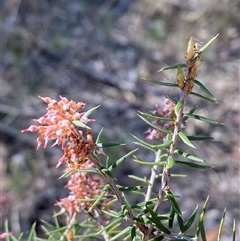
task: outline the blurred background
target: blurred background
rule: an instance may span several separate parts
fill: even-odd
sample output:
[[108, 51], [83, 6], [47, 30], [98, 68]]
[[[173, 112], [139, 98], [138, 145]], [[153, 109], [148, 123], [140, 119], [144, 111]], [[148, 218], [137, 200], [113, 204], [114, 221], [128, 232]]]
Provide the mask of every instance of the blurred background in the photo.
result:
[[[188, 40], [192, 35], [201, 47], [219, 32], [219, 36], [204, 54], [198, 79], [208, 87], [218, 100], [217, 104], [204, 101], [196, 97], [189, 97], [188, 108], [198, 104], [197, 114], [218, 120], [226, 125], [214, 126], [198, 121], [189, 121], [187, 128], [188, 133], [214, 136], [214, 141], [203, 143], [196, 143], [198, 149], [193, 152], [215, 167], [211, 170], [199, 171], [183, 168], [175, 168], [175, 172], [189, 175], [182, 179], [171, 179], [171, 187], [174, 193], [180, 195], [179, 203], [184, 212], [191, 212], [197, 204], [201, 206], [209, 194], [210, 196], [206, 222], [209, 241], [216, 240], [216, 225], [221, 218], [221, 214], [226, 206], [227, 211], [223, 240], [228, 241], [234, 217], [239, 228], [240, 172], [239, 164], [240, 156], [240, 104], [239, 91], [240, 23], [239, 18], [240, 2], [236, 0], [214, 0], [210, 1], [182, 0], [155, 1], [151, 0], [41, 0], [1, 0], [1, 100], [0, 157], [1, 173], [0, 226], [2, 230], [4, 220], [8, 218], [12, 232], [16, 234], [28, 230], [33, 222], [37, 221], [37, 231], [42, 235], [38, 220], [43, 219], [51, 222], [54, 203], [62, 197], [67, 196], [68, 192], [64, 187], [66, 180], [58, 179], [64, 169], [55, 167], [62, 152], [56, 147], [36, 150], [36, 134], [23, 134], [19, 132], [33, 123], [32, 119], [44, 115], [46, 106], [37, 96], [48, 96], [58, 100], [60, 94], [74, 100], [87, 103], [86, 110], [101, 103], [101, 107], [92, 116], [97, 120], [92, 125], [95, 137], [104, 126], [104, 139], [127, 143], [126, 147], [107, 150], [108, 155], [120, 157], [135, 147], [130, 133], [143, 138], [143, 133], [148, 127], [137, 115], [137, 111], [150, 111], [163, 102], [163, 96], [167, 94], [179, 96], [179, 92], [174, 89], [157, 86], [141, 79], [147, 77], [162, 81], [176, 82], [176, 71], [157, 72], [161, 67], [183, 61]], [[131, 180], [125, 177], [131, 173], [149, 177], [150, 169], [139, 168], [131, 159], [116, 171], [120, 183], [131, 185]], [[137, 154], [150, 161], [155, 160], [151, 153], [140, 149]]]

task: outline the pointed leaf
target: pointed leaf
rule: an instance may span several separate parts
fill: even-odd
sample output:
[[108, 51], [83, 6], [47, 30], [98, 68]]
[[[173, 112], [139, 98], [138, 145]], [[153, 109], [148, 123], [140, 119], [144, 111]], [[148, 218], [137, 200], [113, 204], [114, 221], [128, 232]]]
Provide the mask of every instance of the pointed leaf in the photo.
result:
[[110, 221], [108, 225], [107, 223], [106, 227], [105, 225], [104, 228], [100, 230], [95, 234], [93, 235], [96, 236], [102, 233], [103, 231], [113, 227], [115, 225], [120, 223], [124, 218], [124, 216], [122, 215], [120, 216], [119, 217], [115, 219]]
[[151, 217], [147, 217], [147, 219], [148, 219], [153, 223], [154, 223], [159, 230], [169, 235], [171, 234], [171, 231], [162, 224], [159, 220], [155, 220], [155, 219]]
[[190, 228], [194, 221], [197, 213], [198, 208], [198, 204], [189, 218], [184, 225], [184, 231], [185, 229], [184, 233], [186, 231]]
[[178, 105], [176, 105], [174, 110], [176, 115], [178, 115], [183, 106], [184, 103], [183, 100], [179, 100], [177, 104]]
[[[109, 188], [109, 184], [106, 184], [101, 191], [101, 192], [97, 199], [92, 205], [88, 211], [90, 214], [91, 212], [99, 203], [103, 198], [105, 194], [108, 190]], [[89, 200], [88, 198], [87, 200]]]
[[217, 241], [220, 241], [222, 233], [224, 223], [225, 219], [226, 212], [226, 208], [225, 208], [223, 213], [219, 228], [218, 236]]
[[199, 81], [195, 79], [194, 82], [196, 84], [200, 87], [200, 89], [212, 98], [216, 100], [213, 94], [206, 88], [204, 84]]
[[121, 145], [127, 145], [123, 143], [98, 143], [97, 146], [103, 148], [112, 147], [117, 146], [121, 146], [119, 145], [123, 146]]
[[171, 206], [169, 217], [168, 227], [171, 229], [172, 229], [175, 215], [175, 211], [173, 207]]
[[145, 178], [147, 177], [143, 178], [133, 175], [128, 175], [129, 178], [142, 182], [147, 183], [148, 185], [148, 180]]
[[178, 133], [179, 136], [184, 143], [189, 146], [193, 148], [196, 148], [190, 141], [186, 135], [181, 129]]
[[[202, 212], [200, 216], [199, 223], [197, 229], [197, 235], [196, 235], [198, 238], [199, 234], [200, 232], [203, 240], [204, 241], [206, 241], [206, 238], [204, 226], [204, 218], [207, 206], [209, 200], [209, 196], [208, 196], [203, 206], [203, 208]], [[205, 236], [205, 240], [204, 238]]]
[[191, 95], [196, 96], [205, 100], [212, 102], [217, 103], [216, 99], [212, 99], [197, 93], [192, 91], [193, 92], [190, 92]]
[[194, 163], [190, 162], [180, 161], [176, 160], [175, 163], [182, 166], [185, 166], [193, 168], [201, 169], [205, 169], [212, 168], [212, 166], [205, 165], [201, 165]]
[[97, 106], [90, 109], [86, 112], [85, 113], [83, 116], [85, 117], [89, 117], [96, 109], [100, 107], [100, 105]]
[[177, 64], [169, 66], [166, 66], [162, 68], [159, 70], [157, 71], [160, 72], [164, 70], [175, 69], [177, 69], [179, 67], [183, 68], [188, 66], [184, 63], [177, 63]]
[[139, 149], [134, 149], [136, 150], [133, 150], [126, 154], [122, 157], [119, 159], [108, 168], [108, 169], [110, 172], [115, 168], [121, 164], [125, 161], [126, 161], [128, 157], [138, 150]]
[[233, 239], [231, 240], [235, 241], [236, 237], [236, 223], [234, 218], [233, 227]]
[[72, 122], [75, 126], [83, 128], [91, 129], [91, 128], [87, 126], [87, 125], [82, 122], [78, 120], [73, 120]]
[[172, 102], [175, 104], [177, 104], [177, 100], [176, 100], [171, 96], [170, 95], [166, 95], [166, 99], [167, 98]]
[[136, 227], [134, 226], [132, 226], [131, 233], [131, 241], [136, 241]]
[[163, 131], [161, 132], [169, 133], [170, 131], [158, 125], [156, 125], [151, 122], [145, 118], [140, 115], [138, 115], [141, 119], [154, 128]]
[[30, 241], [35, 239], [36, 237], [36, 231], [35, 230], [36, 226], [36, 222], [34, 223], [33, 223], [29, 233], [27, 241]]
[[[190, 110], [188, 114], [193, 114], [197, 108], [197, 106], [194, 107]], [[182, 121], [183, 122], [184, 122], [189, 118], [187, 116], [183, 116]]]
[[97, 137], [96, 140], [96, 144], [100, 143], [101, 141], [104, 128], [102, 128], [99, 132]]
[[143, 79], [151, 82], [162, 86], [174, 87], [178, 87], [178, 85], [174, 83], [164, 82], [163, 82], [156, 80], [145, 78], [143, 78]]
[[198, 157], [193, 155], [186, 152], [181, 149], [176, 149], [175, 152], [183, 156], [184, 157], [185, 157], [192, 160], [201, 162], [205, 162], [206, 161]]
[[166, 194], [166, 195], [168, 199], [171, 204], [171, 208], [172, 206], [174, 210], [177, 214], [178, 215], [182, 217], [182, 214], [180, 209], [178, 205], [172, 192], [171, 191], [167, 191]]
[[197, 135], [195, 136], [188, 136], [188, 139], [192, 141], [206, 141], [214, 139], [213, 137], [207, 136], [203, 136]]
[[164, 143], [156, 145], [151, 145], [152, 148], [158, 150], [166, 149], [166, 148], [170, 147], [170, 145], [174, 142], [171, 140], [167, 141], [164, 142]]
[[126, 191], [132, 191], [141, 190], [145, 187], [143, 186], [127, 186], [129, 187], [125, 186], [118, 186], [119, 191], [125, 192]]
[[167, 163], [165, 162], [153, 162], [145, 161], [140, 158], [136, 156], [135, 155], [133, 161], [142, 165], [153, 166], [163, 166]]
[[156, 115], [149, 113], [142, 112], [138, 111], [139, 112], [141, 116], [147, 117], [157, 120], [169, 121], [173, 121], [175, 119], [173, 118], [167, 117]]
[[205, 51], [206, 48], [220, 35], [218, 33], [216, 36], [211, 39], [211, 40], [206, 43], [208, 44], [206, 44], [201, 48], [200, 49], [198, 52], [199, 56], [203, 51]]
[[133, 229], [131, 228], [133, 227], [129, 226], [127, 227], [121, 231], [116, 235], [113, 237], [111, 237], [111, 240], [115, 240], [124, 235], [128, 233], [131, 233], [129, 232]]
[[213, 124], [224, 124], [217, 121], [198, 115], [192, 114], [185, 114], [186, 117], [187, 115], [187, 117], [202, 121]]

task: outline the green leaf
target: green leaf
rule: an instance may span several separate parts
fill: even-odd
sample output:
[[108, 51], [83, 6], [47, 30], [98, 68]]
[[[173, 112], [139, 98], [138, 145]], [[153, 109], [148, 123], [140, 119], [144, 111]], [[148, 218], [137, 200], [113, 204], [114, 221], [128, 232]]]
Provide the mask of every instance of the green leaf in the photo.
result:
[[170, 121], [174, 121], [174, 118], [166, 117], [153, 114], [149, 113], [142, 112], [138, 111], [140, 114], [142, 116], [150, 118], [157, 120]]
[[170, 145], [174, 142], [171, 140], [167, 141], [164, 142], [164, 143], [156, 145], [151, 145], [152, 148], [158, 150], [162, 150], [167, 148], [171, 146]]
[[163, 82], [156, 80], [145, 78], [143, 78], [143, 79], [151, 82], [162, 86], [174, 87], [178, 87], [178, 85], [174, 83], [164, 82]]
[[217, 121], [198, 115], [192, 114], [186, 114], [183, 116], [187, 116], [187, 117], [202, 121], [213, 124], [224, 124]]
[[82, 128], [84, 128], [91, 129], [91, 128], [87, 126], [87, 125], [82, 122], [78, 120], [73, 120], [72, 123], [76, 126]]
[[160, 130], [165, 133], [169, 133], [170, 131], [158, 125], [156, 125], [151, 122], [145, 118], [140, 115], [138, 115], [141, 119], [154, 128]]
[[168, 227], [171, 229], [172, 229], [175, 215], [175, 211], [173, 207], [171, 206], [169, 217]]
[[96, 144], [100, 143], [101, 141], [104, 128], [102, 128], [99, 132], [96, 139]]
[[30, 241], [35, 239], [36, 237], [36, 233], [35, 229], [36, 227], [36, 223], [33, 223], [29, 233], [27, 241]]
[[86, 112], [85, 112], [83, 116], [85, 117], [89, 117], [96, 109], [100, 107], [100, 105], [97, 106], [90, 109]]
[[122, 157], [119, 159], [108, 168], [108, 169], [110, 172], [115, 168], [121, 164], [125, 161], [126, 161], [128, 157], [138, 150], [139, 149], [134, 149], [136, 150], [133, 150], [126, 154]]
[[159, 230], [169, 235], [171, 234], [171, 231], [162, 224], [159, 220], [155, 220], [155, 219], [151, 217], [147, 217], [147, 219], [148, 219], [153, 223], [154, 223]]
[[195, 135], [197, 136], [187, 136], [189, 140], [194, 141], [206, 141], [214, 139], [213, 137], [207, 136]]
[[136, 241], [136, 227], [134, 226], [132, 226], [131, 233], [131, 241]]
[[131, 232], [132, 228], [133, 227], [129, 226], [127, 227], [121, 231], [116, 235], [113, 237], [111, 237], [111, 240], [115, 240], [124, 235]]
[[208, 46], [209, 48], [209, 46], [219, 35], [218, 33], [216, 36], [211, 39], [211, 40], [206, 43], [208, 44], [206, 44], [201, 48], [200, 49], [198, 52], [198, 56], [199, 55], [204, 51], [205, 51]]
[[236, 223], [234, 218], [233, 225], [233, 239], [231, 240], [235, 241], [236, 237]]
[[176, 115], [178, 115], [183, 106], [184, 103], [183, 100], [179, 100], [177, 103], [177, 105], [176, 105], [174, 110]]
[[144, 141], [137, 137], [133, 135], [132, 136], [140, 142], [138, 143], [139, 142], [135, 142], [135, 144], [142, 144], [144, 147], [149, 148], [152, 150], [160, 150], [168, 148], [172, 143], [172, 140], [164, 142], [164, 143], [156, 145], [153, 145], [149, 143]]
[[103, 231], [108, 229], [111, 228], [117, 224], [121, 223], [121, 222], [124, 218], [124, 216], [122, 215], [120, 216], [114, 220], [110, 220], [109, 223], [110, 224], [108, 224], [102, 229], [95, 234], [93, 235], [96, 236], [102, 233]]
[[134, 191], [141, 190], [145, 187], [143, 186], [127, 186], [129, 187], [125, 186], [118, 186], [117, 184], [119, 191], [124, 191], [122, 192], [129, 191]]
[[175, 162], [172, 156], [168, 156], [167, 163], [167, 168], [169, 169], [173, 167]]
[[226, 208], [225, 208], [223, 213], [219, 228], [218, 237], [217, 236], [217, 241], [220, 241], [222, 233], [224, 223], [225, 219], [226, 212]]
[[193, 148], [196, 148], [190, 141], [186, 135], [181, 129], [178, 133], [179, 136], [184, 143], [189, 146]]
[[215, 103], [217, 103], [216, 99], [212, 99], [197, 93], [192, 91], [193, 92], [190, 92], [191, 95], [196, 96], [205, 100]]
[[[197, 106], [194, 107], [190, 110], [188, 114], [193, 114], [197, 108]], [[187, 116], [183, 116], [182, 121], [183, 122], [184, 122], [189, 118]]]
[[201, 162], [205, 162], [206, 161], [198, 157], [193, 155], [186, 152], [181, 149], [176, 149], [175, 152], [183, 156], [184, 157], [185, 157], [192, 160]]
[[[98, 197], [94, 203], [92, 205], [88, 211], [90, 214], [91, 212], [99, 203], [103, 198], [105, 194], [108, 190], [109, 188], [109, 184], [106, 184], [101, 191], [100, 195]], [[89, 200], [88, 198], [87, 200]]]
[[166, 66], [162, 68], [159, 70], [157, 71], [160, 72], [164, 70], [175, 69], [177, 69], [179, 67], [183, 68], [188, 66], [184, 63], [177, 63], [177, 64], [169, 66]]
[[184, 222], [182, 216], [177, 215], [178, 226], [179, 226], [181, 232], [184, 233], [185, 229], [184, 228]]
[[166, 95], [166, 99], [167, 98], [172, 102], [175, 104], [177, 104], [177, 100], [176, 100], [171, 96], [170, 95]]
[[200, 233], [201, 233], [202, 241], [207, 241], [206, 238], [205, 230], [204, 225], [204, 218], [206, 211], [207, 205], [209, 200], [209, 196], [208, 196], [203, 206], [203, 208], [202, 212], [200, 216], [199, 223], [197, 229], [197, 235], [196, 235], [198, 238], [199, 234]]
[[212, 166], [205, 165], [201, 165], [194, 163], [190, 162], [180, 161], [176, 160], [175, 163], [182, 166], [185, 166], [193, 168], [201, 169], [205, 169], [212, 168]]
[[109, 216], [114, 218], [118, 218], [120, 216], [119, 212], [116, 212], [112, 210], [107, 210], [109, 211], [105, 210], [100, 210]]
[[216, 100], [214, 96], [204, 85], [204, 84], [199, 81], [195, 79], [194, 82], [194, 83], [200, 87], [200, 89], [212, 98]]
[[147, 183], [148, 185], [148, 180], [145, 178], [147, 177], [143, 178], [133, 175], [128, 175], [128, 177], [134, 180], [141, 181], [139, 182]]
[[123, 146], [121, 145], [127, 145], [123, 143], [98, 143], [97, 146], [103, 148], [112, 147], [117, 146], [121, 146], [119, 145]]
[[184, 233], [186, 231], [190, 228], [194, 221], [197, 213], [198, 208], [198, 204], [189, 218], [184, 225], [184, 231], [185, 229]]
[[134, 157], [133, 161], [142, 165], [151, 166], [151, 167], [154, 166], [163, 166], [167, 163], [165, 162], [153, 162], [145, 161], [141, 159], [138, 157]]
[[181, 217], [182, 217], [182, 214], [180, 209], [178, 205], [172, 192], [171, 191], [167, 191], [166, 194], [166, 195], [174, 210], [177, 214], [178, 215]]

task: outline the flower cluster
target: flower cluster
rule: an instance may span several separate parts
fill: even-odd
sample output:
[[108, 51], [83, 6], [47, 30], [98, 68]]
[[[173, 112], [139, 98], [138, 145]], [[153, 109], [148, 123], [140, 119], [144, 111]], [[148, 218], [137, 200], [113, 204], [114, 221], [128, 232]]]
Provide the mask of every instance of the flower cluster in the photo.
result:
[[[163, 106], [163, 107], [156, 105], [156, 110], [155, 110], [150, 113], [156, 116], [156, 117], [157, 118], [152, 121], [153, 124], [163, 127], [164, 129], [171, 130], [174, 128], [176, 115], [174, 110], [175, 108], [175, 104], [170, 100], [166, 97], [164, 97]], [[166, 133], [158, 129], [152, 128], [152, 127], [143, 133], [146, 134], [147, 134], [146, 139], [149, 140], [158, 139], [162, 139], [164, 143], [166, 137]], [[184, 125], [181, 127], [184, 128], [185, 126], [185, 122]]]
[[[88, 161], [81, 165], [81, 172], [75, 171], [71, 172], [70, 178], [66, 186], [70, 191], [70, 193], [68, 197], [60, 199], [61, 200], [54, 205], [58, 205], [61, 209], [58, 213], [58, 215], [63, 214], [67, 214], [67, 223], [72, 217], [74, 213], [78, 213], [83, 210], [87, 210], [88, 211], [93, 203], [93, 198], [100, 195], [101, 191], [100, 186], [101, 185], [100, 180], [96, 178], [93, 174], [85, 173], [83, 169], [88, 169], [93, 167], [93, 163]], [[102, 208], [106, 204], [105, 199], [98, 203], [98, 207]]]
[[64, 162], [68, 163], [70, 167], [74, 169], [80, 167], [82, 163], [89, 159], [89, 157], [93, 150], [97, 147], [93, 141], [91, 129], [87, 126], [87, 135], [85, 139], [83, 135], [83, 131], [79, 130], [73, 123], [73, 121], [80, 121], [84, 126], [90, 121], [94, 121], [94, 119], [88, 119], [84, 112], [78, 112], [84, 108], [85, 104], [81, 102], [77, 103], [71, 100], [70, 102], [66, 97], [60, 96], [60, 101], [54, 100], [48, 97], [40, 97], [44, 102], [48, 104], [47, 113], [38, 119], [33, 119], [40, 124], [39, 126], [33, 125], [26, 129], [22, 130], [22, 132], [28, 132], [26, 131], [35, 132], [39, 131], [39, 135], [37, 139], [37, 150], [44, 142], [44, 148], [46, 147], [49, 141], [56, 140], [52, 146], [57, 145], [61, 145], [64, 152], [63, 156], [59, 160], [57, 166], [61, 165]]

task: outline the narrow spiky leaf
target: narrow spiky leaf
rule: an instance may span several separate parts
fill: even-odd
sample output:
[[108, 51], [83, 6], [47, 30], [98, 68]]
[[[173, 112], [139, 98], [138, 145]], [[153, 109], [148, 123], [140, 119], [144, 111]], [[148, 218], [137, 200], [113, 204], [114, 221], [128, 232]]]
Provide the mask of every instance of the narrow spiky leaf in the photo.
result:
[[207, 136], [195, 135], [197, 136], [187, 136], [190, 141], [206, 141], [214, 139], [213, 137]]
[[[200, 216], [199, 223], [197, 229], [197, 235], [196, 235], [198, 238], [199, 234], [200, 232], [203, 240], [204, 241], [206, 241], [206, 238], [204, 226], [204, 218], [206, 211], [207, 205], [209, 200], [209, 196], [208, 196], [203, 206], [203, 208], [202, 212]], [[205, 236], [205, 240], [204, 238]]]
[[138, 111], [140, 114], [142, 116], [150, 118], [157, 120], [169, 121], [173, 121], [175, 119], [173, 118], [167, 117], [156, 115], [149, 113], [142, 112]]
[[99, 132], [96, 139], [96, 144], [100, 143], [101, 141], [104, 128], [102, 128]]
[[85, 117], [89, 117], [96, 109], [100, 107], [100, 105], [97, 106], [90, 109], [86, 112], [85, 113], [83, 116]]
[[198, 208], [198, 204], [189, 218], [184, 225], [185, 232], [186, 231], [192, 226], [192, 225], [195, 219], [197, 212]]
[[141, 119], [154, 128], [163, 131], [161, 132], [169, 133], [170, 131], [158, 125], [156, 125], [151, 122], [145, 118], [140, 115], [138, 115]]
[[108, 168], [108, 169], [110, 172], [115, 168], [121, 164], [125, 161], [126, 161], [128, 157], [138, 150], [139, 149], [135, 149], [126, 154], [122, 157], [119, 159]]
[[213, 124], [222, 124], [220, 125], [224, 124], [218, 121], [214, 120], [213, 120], [209, 118], [204, 117], [199, 115], [191, 114], [186, 114], [183, 116], [187, 116], [187, 117], [202, 121]]
[[[197, 106], [194, 107], [190, 110], [188, 114], [193, 114], [197, 108]], [[187, 116], [183, 116], [182, 121], [183, 122], [184, 122], [189, 118]]]
[[235, 241], [236, 237], [236, 223], [234, 218], [233, 227], [233, 239], [231, 240]]
[[208, 46], [209, 48], [209, 45], [220, 35], [218, 34], [209, 41], [201, 48], [200, 49], [198, 52], [199, 56], [203, 51], [205, 51]]
[[216, 100], [213, 94], [206, 88], [204, 84], [199, 81], [195, 79], [194, 82], [196, 84], [200, 87], [201, 90], [212, 98]]
[[135, 155], [133, 161], [142, 165], [151, 166], [151, 167], [154, 166], [163, 166], [167, 163], [165, 162], [153, 162], [145, 161], [140, 158], [136, 156]]
[[35, 239], [36, 237], [36, 231], [35, 230], [36, 226], [36, 222], [34, 223], [33, 223], [29, 233], [27, 241], [30, 241]]
[[198, 169], [205, 169], [212, 168], [212, 166], [206, 165], [200, 165], [195, 163], [182, 161], [175, 160], [175, 163], [182, 166], [185, 166]]
[[171, 206], [169, 217], [168, 227], [171, 229], [172, 229], [175, 215], [175, 211], [173, 207]]
[[162, 81], [152, 79], [144, 78], [143, 79], [151, 82], [162, 86], [173, 87], [178, 87], [178, 85], [174, 83], [164, 82], [160, 82]]
[[104, 196], [106, 192], [107, 192], [109, 188], [109, 184], [106, 184], [101, 191], [100, 195], [98, 197], [94, 203], [92, 205], [89, 210], [90, 214], [92, 210], [97, 206]]
[[136, 241], [136, 227], [134, 226], [132, 226], [131, 233], [131, 241]]
[[166, 99], [167, 98], [172, 102], [175, 104], [177, 104], [177, 100], [173, 97], [169, 95], [166, 95]]
[[198, 93], [191, 91], [193, 92], [190, 92], [191, 95], [196, 96], [205, 100], [215, 103], [217, 103], [216, 99], [212, 99], [202, 95]]
[[123, 143], [98, 143], [97, 146], [103, 148], [112, 147], [117, 146], [121, 146], [119, 145], [123, 146], [121, 145], [127, 145]]
[[198, 157], [193, 155], [186, 152], [181, 149], [176, 149], [175, 152], [183, 156], [184, 157], [185, 157], [192, 160], [201, 162], [205, 162], [206, 161]]
[[177, 214], [178, 215], [182, 217], [182, 214], [180, 209], [178, 205], [172, 192], [171, 191], [167, 191], [166, 194], [166, 195], [168, 199], [171, 204], [171, 205], [174, 209], [174, 210]]
[[73, 120], [72, 123], [76, 126], [82, 128], [84, 128], [91, 129], [91, 128], [87, 126], [87, 125], [82, 122], [78, 120]]
[[127, 227], [121, 231], [116, 235], [113, 237], [111, 237], [111, 241], [112, 239], [113, 241], [126, 234], [131, 232], [132, 228], [130, 225], [129, 227]]
[[226, 212], [226, 208], [225, 208], [223, 213], [219, 228], [218, 237], [217, 236], [217, 241], [220, 241], [222, 233], [224, 223], [225, 219]]
[[184, 143], [189, 146], [193, 148], [196, 148], [190, 141], [186, 135], [181, 129], [178, 133], [179, 136]]
[[177, 69], [179, 67], [183, 68], [188, 66], [184, 63], [177, 63], [177, 64], [169, 66], [166, 66], [162, 68], [159, 70], [157, 71], [160, 72], [166, 70], [173, 69]]

